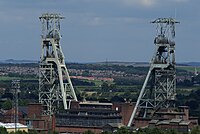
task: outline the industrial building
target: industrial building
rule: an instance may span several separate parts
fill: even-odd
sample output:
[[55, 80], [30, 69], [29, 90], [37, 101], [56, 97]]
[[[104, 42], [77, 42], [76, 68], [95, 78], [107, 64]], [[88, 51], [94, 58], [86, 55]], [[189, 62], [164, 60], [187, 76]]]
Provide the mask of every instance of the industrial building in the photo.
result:
[[[134, 105], [135, 104], [129, 103], [109, 103], [89, 102], [72, 102], [71, 107], [71, 109], [69, 109], [63, 112], [57, 113], [51, 117], [53, 118], [51, 119], [48, 117], [50, 116], [42, 115], [42, 105], [40, 104], [29, 104], [28, 109], [28, 113], [26, 118], [24, 118], [25, 121], [30, 130], [36, 130], [40, 132], [47, 132], [51, 130], [53, 130], [62, 133], [82, 133], [85, 131], [90, 130], [96, 133], [100, 133], [103, 131], [103, 127], [110, 123], [113, 124], [120, 124], [127, 125], [129, 119], [131, 115]], [[128, 111], [130, 112], [126, 112], [126, 110]]]
[[179, 132], [188, 132], [193, 128], [197, 126], [198, 126], [198, 118], [194, 117], [190, 117], [189, 114], [189, 110], [188, 106], [179, 106], [177, 110], [173, 109], [171, 112], [170, 109], [162, 109], [162, 111], [158, 112], [157, 112], [155, 116], [151, 118], [143, 118], [139, 117], [135, 118], [134, 123], [133, 121], [133, 126], [136, 128], [142, 128], [147, 127], [154, 128], [158, 128], [166, 130], [167, 129], [174, 129], [178, 131]]
[[[130, 118], [131, 113], [133, 109], [133, 104], [131, 103], [109, 103], [89, 102], [81, 102], [77, 103], [76, 101], [76, 104], [72, 102], [72, 107], [64, 113], [62, 113], [56, 114], [56, 131], [60, 132], [64, 132], [73, 133], [73, 132], [80, 133], [85, 131], [90, 130], [96, 133], [100, 133], [103, 131], [103, 127], [107, 125], [108, 124], [126, 124], [127, 126], [127, 119]], [[131, 112], [129, 112], [125, 113], [126, 110]]]
[[[23, 124], [27, 125], [28, 131], [35, 130], [41, 132], [56, 131], [62, 133], [82, 133], [88, 130], [90, 130], [96, 133], [100, 133], [103, 131], [110, 131], [112, 132], [123, 126], [127, 126], [131, 115], [135, 105], [136, 104], [127, 102], [123, 103], [111, 103], [89, 102], [71, 102], [71, 109], [58, 113], [57, 113], [50, 118], [50, 117], [42, 114], [42, 105], [37, 103], [29, 104], [28, 107], [19, 108], [19, 116], [20, 120], [19, 121]], [[155, 118], [135, 118], [133, 122], [133, 129], [149, 127], [153, 128], [168, 129], [175, 129], [181, 132], [189, 132], [193, 128], [198, 125], [198, 118], [192, 117], [189, 116], [189, 110], [187, 106], [180, 106], [175, 112], [168, 109], [164, 109], [156, 114]], [[1, 118], [1, 122], [11, 122], [7, 119], [12, 119], [14, 114], [7, 114], [14, 110], [10, 110], [5, 113], [5, 118]]]

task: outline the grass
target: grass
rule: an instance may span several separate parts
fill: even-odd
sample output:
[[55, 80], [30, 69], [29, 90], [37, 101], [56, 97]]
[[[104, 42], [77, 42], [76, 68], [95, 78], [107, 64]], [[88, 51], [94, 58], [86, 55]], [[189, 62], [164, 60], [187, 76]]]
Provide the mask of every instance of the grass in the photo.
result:
[[26, 77], [28, 78], [16, 77], [4, 76], [0, 76], [0, 81], [7, 81], [19, 79], [20, 80], [37, 80], [37, 78], [32, 78]]
[[95, 91], [96, 90], [100, 89], [100, 87], [96, 86], [73, 86], [80, 91], [83, 91], [88, 89], [91, 90]]
[[22, 79], [19, 77], [14, 77], [4, 76], [0, 76], [0, 81], [4, 81], [17, 79]]
[[[195, 67], [191, 66], [180, 66], [176, 68], [178, 69], [185, 70], [191, 72], [195, 72]], [[196, 67], [196, 69], [199, 73], [200, 71], [200, 67]]]

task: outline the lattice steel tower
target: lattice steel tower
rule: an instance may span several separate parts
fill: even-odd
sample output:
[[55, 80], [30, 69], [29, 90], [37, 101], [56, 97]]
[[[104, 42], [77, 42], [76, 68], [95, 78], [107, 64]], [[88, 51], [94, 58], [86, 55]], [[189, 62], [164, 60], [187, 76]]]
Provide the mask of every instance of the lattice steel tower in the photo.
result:
[[60, 41], [61, 37], [60, 32], [60, 20], [65, 18], [57, 14], [52, 14], [46, 13], [39, 17], [39, 18], [42, 23], [42, 35], [41, 48], [42, 50], [40, 59], [39, 72], [39, 103], [42, 103], [44, 107], [43, 114], [46, 115], [51, 115], [56, 112], [59, 108], [60, 106], [60, 102], [63, 102], [64, 108], [65, 109], [69, 109], [71, 100], [73, 100], [77, 101], [77, 98], [71, 81], [69, 75], [68, 71], [65, 64], [64, 55], [61, 48]]
[[11, 85], [13, 97], [13, 107], [14, 109], [13, 114], [13, 118], [11, 115], [11, 122], [14, 118], [14, 121], [13, 121], [15, 124], [15, 132], [18, 130], [17, 125], [17, 124], [19, 121], [18, 113], [19, 115], [18, 111], [19, 107], [18, 106], [18, 99], [20, 91], [20, 80], [12, 80], [12, 85]]
[[168, 108], [173, 107], [175, 106], [176, 86], [176, 80], [175, 59], [175, 40], [174, 42], [175, 34], [175, 24], [178, 23], [175, 19], [171, 18], [159, 18], [154, 21], [151, 22], [157, 25], [157, 34], [154, 41], [155, 47], [155, 52], [152, 59], [150, 63], [150, 68], [147, 75], [140, 93], [128, 125], [129, 126], [131, 126], [131, 124], [135, 116], [145, 118], [152, 118], [156, 112], [157, 111], [161, 108]]

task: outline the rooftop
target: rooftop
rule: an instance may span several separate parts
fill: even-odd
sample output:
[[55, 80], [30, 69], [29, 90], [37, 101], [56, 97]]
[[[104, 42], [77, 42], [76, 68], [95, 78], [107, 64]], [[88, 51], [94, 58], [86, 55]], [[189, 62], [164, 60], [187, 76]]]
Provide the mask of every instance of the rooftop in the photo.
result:
[[[4, 123], [0, 122], [0, 126], [2, 127], [9, 128], [15, 128], [15, 123]], [[19, 123], [16, 123], [16, 127], [19, 128], [26, 128], [28, 127], [24, 125]]]
[[120, 128], [124, 126], [122, 123], [110, 123], [106, 124], [108, 125], [115, 128]]
[[182, 121], [178, 124], [181, 125], [188, 125], [192, 122], [190, 121]]
[[173, 119], [169, 122], [172, 123], [179, 123], [183, 120], [181, 119], [175, 119], [177, 118]]
[[101, 103], [97, 101], [85, 101], [78, 103], [81, 105], [108, 105], [112, 106], [112, 103]]

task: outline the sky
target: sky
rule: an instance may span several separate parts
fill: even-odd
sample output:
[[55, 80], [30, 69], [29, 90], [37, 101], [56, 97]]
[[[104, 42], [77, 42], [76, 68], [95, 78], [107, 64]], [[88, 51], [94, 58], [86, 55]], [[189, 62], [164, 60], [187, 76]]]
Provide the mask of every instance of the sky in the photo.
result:
[[61, 21], [61, 32], [62, 36], [61, 43], [66, 62], [96, 62], [111, 61], [134, 62], [149, 62], [153, 55], [155, 47], [153, 43], [156, 33], [156, 27], [149, 22], [158, 18], [169, 17], [175, 18], [181, 23], [176, 25], [176, 62], [200, 62], [200, 7], [199, 9], [200, 1], [198, 0], [0, 0], [0, 60], [12, 59], [21, 60], [40, 60], [41, 48], [41, 35], [42, 25], [39, 18], [43, 13], [59, 13], [66, 18]]

